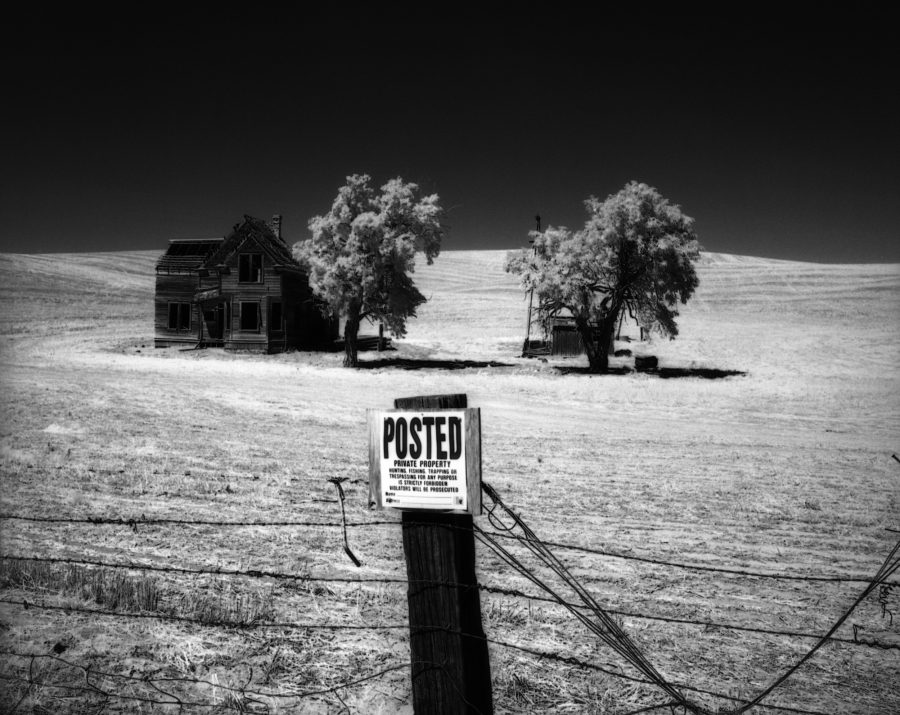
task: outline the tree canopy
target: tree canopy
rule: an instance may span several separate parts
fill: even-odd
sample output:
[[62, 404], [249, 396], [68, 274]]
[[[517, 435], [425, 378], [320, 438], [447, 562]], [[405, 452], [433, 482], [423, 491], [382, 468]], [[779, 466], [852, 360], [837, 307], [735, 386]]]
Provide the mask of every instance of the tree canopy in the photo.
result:
[[310, 238], [294, 245], [295, 256], [308, 270], [312, 292], [326, 303], [328, 309], [345, 317], [345, 366], [356, 366], [358, 362], [356, 343], [361, 320], [381, 322], [397, 337], [405, 335], [407, 318], [415, 316], [417, 307], [426, 300], [408, 275], [414, 271], [416, 252], [421, 251], [430, 265], [439, 253], [444, 231], [441, 223], [443, 214], [437, 194], [420, 197], [418, 186], [398, 178], [392, 179], [376, 190], [367, 174], [355, 174], [347, 177], [345, 185], [340, 188], [329, 212], [309, 220]]
[[642, 327], [672, 338], [679, 334], [676, 322], [678, 302], [686, 303], [699, 283], [693, 264], [699, 256], [699, 245], [693, 229], [693, 219], [683, 214], [679, 206], [670, 203], [655, 189], [642, 183], [630, 182], [621, 190], [602, 201], [592, 196], [584, 202], [589, 215], [582, 230], [571, 231], [564, 227], [549, 227], [544, 231], [531, 231], [532, 248], [509, 257], [506, 270], [520, 277], [524, 289], [534, 292], [538, 302], [538, 317], [548, 329], [554, 317], [569, 312], [585, 346], [591, 370], [600, 371], [608, 369], [608, 357], [618, 319], [628, 309]]

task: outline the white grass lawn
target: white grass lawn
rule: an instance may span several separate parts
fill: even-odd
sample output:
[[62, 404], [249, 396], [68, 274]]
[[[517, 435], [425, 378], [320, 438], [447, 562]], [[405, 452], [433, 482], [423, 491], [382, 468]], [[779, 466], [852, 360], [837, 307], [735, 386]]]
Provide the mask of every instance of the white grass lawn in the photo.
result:
[[[420, 263], [414, 279], [429, 299], [394, 352], [361, 354], [369, 369], [343, 370], [339, 352], [257, 356], [152, 348], [153, 267], [158, 252], [0, 256], [0, 365], [3, 393], [0, 436], [0, 511], [7, 514], [273, 521], [340, 519], [329, 477], [347, 476], [348, 517], [352, 522], [397, 521], [396, 514], [368, 512], [366, 407], [389, 407], [398, 396], [461, 392], [482, 411], [484, 476], [544, 539], [650, 558], [787, 574], [864, 577], [873, 574], [899, 535], [900, 465], [890, 457], [900, 448], [900, 265], [820, 265], [704, 253], [697, 296], [682, 310], [678, 340], [622, 344], [674, 368], [710, 368], [747, 373], [722, 379], [583, 374], [584, 359], [539, 360], [519, 358], [525, 327], [526, 298], [503, 268], [505, 252], [445, 252], [430, 267]], [[100, 617], [0, 603], [0, 650], [42, 653], [63, 642], [65, 659], [101, 671], [198, 678], [223, 685], [251, 683], [274, 712], [409, 712], [409, 673], [401, 669], [335, 694], [293, 700], [276, 694], [332, 685], [405, 662], [409, 647], [405, 631], [239, 630], [162, 621]], [[365, 565], [357, 570], [343, 553], [340, 529], [325, 527], [104, 526], [0, 520], [2, 553], [202, 568], [256, 569], [306, 575], [372, 578], [404, 576], [399, 525], [350, 529], [351, 546]], [[605, 606], [636, 614], [719, 622], [750, 627], [821, 633], [850, 605], [864, 584], [782, 581], [686, 570], [572, 551], [559, 552]], [[406, 623], [405, 589], [395, 584], [310, 586], [277, 580], [136, 573], [131, 577], [155, 579], [166, 608], [196, 614], [203, 606], [259, 608], [260, 619], [346, 625]], [[677, 683], [737, 697], [753, 696], [814, 644], [809, 640], [627, 617], [622, 623], [662, 672]], [[665, 700], [650, 687], [491, 644], [494, 701], [498, 712], [627, 712]], [[765, 702], [824, 713], [900, 713], [900, 650], [831, 642]], [[487, 637], [631, 672], [575, 622], [548, 603], [484, 593], [482, 601]], [[4, 680], [6, 708], [24, 698], [20, 711], [80, 712], [99, 707], [100, 696], [61, 689], [83, 681], [83, 673], [44, 660], [41, 688]], [[899, 587], [867, 599], [837, 634], [900, 644]], [[31, 587], [3, 571], [0, 599], [99, 607], [76, 593]], [[536, 591], [480, 548], [477, 567], [483, 584]], [[236, 708], [220, 687], [187, 684], [180, 696]], [[0, 655], [0, 676], [23, 677], [29, 662]], [[137, 681], [109, 681], [121, 698], [152, 693]], [[146, 702], [112, 698], [110, 711], [153, 710]], [[454, 370], [428, 368], [427, 361], [473, 361], [477, 366]], [[730, 701], [689, 692], [707, 707], [727, 707]], [[376, 362], [402, 358], [426, 367], [410, 370]]]

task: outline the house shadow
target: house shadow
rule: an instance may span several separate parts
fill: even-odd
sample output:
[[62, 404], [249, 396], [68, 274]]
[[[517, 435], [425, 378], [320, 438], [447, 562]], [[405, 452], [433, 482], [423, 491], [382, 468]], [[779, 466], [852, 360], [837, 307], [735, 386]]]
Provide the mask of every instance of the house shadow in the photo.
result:
[[386, 358], [368, 361], [360, 361], [357, 367], [361, 369], [377, 369], [388, 368], [408, 370], [434, 369], [439, 370], [456, 370], [476, 368], [491, 368], [514, 367], [510, 364], [493, 361], [452, 360], [405, 358]]
[[692, 367], [688, 368], [670, 367], [659, 367], [636, 370], [630, 366], [611, 367], [607, 370], [599, 373], [591, 371], [589, 367], [577, 367], [557, 366], [556, 370], [562, 374], [600, 375], [623, 375], [635, 372], [656, 376], [663, 379], [686, 378], [720, 379], [737, 376], [746, 376], [748, 372], [737, 370], [725, 370], [713, 368], [706, 368]]

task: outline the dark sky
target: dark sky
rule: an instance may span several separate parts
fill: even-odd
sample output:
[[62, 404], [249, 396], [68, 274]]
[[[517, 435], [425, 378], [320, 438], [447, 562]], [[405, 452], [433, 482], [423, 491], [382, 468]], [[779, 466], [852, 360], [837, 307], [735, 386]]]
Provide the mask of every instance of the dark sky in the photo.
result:
[[585, 219], [583, 199], [611, 195], [632, 179], [649, 183], [694, 218], [701, 243], [710, 251], [831, 262], [900, 261], [900, 44], [886, 10], [827, 16], [821, 8], [785, 11], [730, 3], [727, 14], [613, 10], [555, 12], [552, 5], [510, 5], [508, 15], [424, 3], [418, 12], [247, 14], [85, 16], [10, 18], [3, 54], [2, 251], [24, 252], [164, 249], [169, 238], [225, 235], [244, 213], [264, 218], [281, 212], [288, 241], [304, 238], [309, 217], [325, 212], [347, 173], [369, 173], [379, 183], [398, 175], [440, 195], [451, 226], [445, 249], [524, 247], [536, 213], [548, 224], [579, 227]]

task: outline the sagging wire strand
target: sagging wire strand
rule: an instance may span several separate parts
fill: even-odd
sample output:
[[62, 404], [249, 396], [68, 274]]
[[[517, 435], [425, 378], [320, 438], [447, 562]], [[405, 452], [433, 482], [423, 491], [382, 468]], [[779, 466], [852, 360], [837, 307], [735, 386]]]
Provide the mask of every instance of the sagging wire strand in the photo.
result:
[[[660, 673], [622, 628], [611, 613], [604, 609], [518, 514], [506, 505], [495, 489], [483, 481], [482, 489], [489, 502], [484, 505], [490, 525], [501, 534], [494, 535], [475, 524], [474, 529], [476, 538], [508, 565], [545, 592], [557, 603], [568, 611], [591, 632], [616, 652], [671, 698], [671, 705], [682, 708], [687, 713], [698, 715], [740, 715], [758, 705], [789, 678], [825, 644], [862, 602], [900, 568], [900, 540], [896, 543], [872, 579], [850, 607], [804, 656], [752, 699], [733, 709], [727, 710], [711, 710], [689, 699]], [[517, 531], [523, 534], [517, 540], [557, 577], [577, 595], [583, 604], [576, 604], [566, 599], [514, 554], [495, 537]]]
[[347, 477], [334, 477], [326, 479], [336, 487], [340, 504], [341, 512], [341, 523], [343, 534], [343, 545], [344, 551], [357, 568], [363, 565], [352, 551], [349, 546], [345, 508], [344, 504], [345, 500], [345, 494], [342, 485], [343, 482], [347, 481]]
[[[593, 633], [632, 664], [649, 679], [679, 704], [688, 702], [684, 695], [661, 675], [622, 629], [612, 616], [603, 609], [591, 595], [520, 517], [507, 506], [491, 486], [483, 482], [482, 489], [493, 503], [487, 510], [488, 520], [494, 528], [503, 532], [521, 531], [524, 537], [519, 541], [568, 586], [572, 589], [594, 618], [590, 617], [577, 609], [530, 569], [508, 549], [490, 534], [475, 525], [475, 534], [479, 541], [496, 553], [502, 560], [548, 594]], [[506, 524], [497, 513], [498, 507], [512, 523]], [[699, 709], [693, 712], [706, 713], [707, 711]]]

